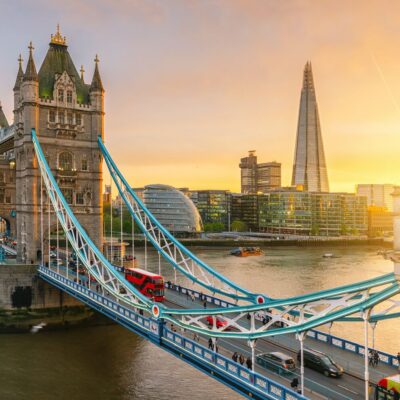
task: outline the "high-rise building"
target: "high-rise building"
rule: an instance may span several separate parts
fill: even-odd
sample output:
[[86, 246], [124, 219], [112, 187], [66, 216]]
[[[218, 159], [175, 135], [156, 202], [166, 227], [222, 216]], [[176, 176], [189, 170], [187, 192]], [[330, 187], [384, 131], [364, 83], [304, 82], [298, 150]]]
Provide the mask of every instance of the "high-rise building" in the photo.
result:
[[105, 189], [103, 195], [103, 204], [110, 204], [111, 202], [111, 185], [105, 185]]
[[311, 63], [307, 62], [304, 70], [303, 83], [301, 94], [297, 133], [296, 146], [293, 169], [292, 181], [292, 185], [302, 187], [304, 191], [315, 192], [329, 192], [329, 186], [320, 123], [312, 72]]
[[356, 187], [356, 191], [358, 195], [366, 196], [368, 206], [386, 207], [388, 211], [393, 211], [393, 201], [392, 194], [394, 191], [394, 184], [358, 184]]
[[239, 166], [241, 170], [241, 193], [247, 194], [248, 193], [257, 193], [257, 157], [255, 154], [255, 150], [250, 150], [248, 156], [241, 159]]
[[257, 157], [255, 154], [255, 150], [250, 150], [248, 156], [241, 159], [239, 166], [241, 170], [241, 193], [246, 194], [250, 194], [265, 193], [281, 186], [281, 164], [276, 162], [257, 163]]

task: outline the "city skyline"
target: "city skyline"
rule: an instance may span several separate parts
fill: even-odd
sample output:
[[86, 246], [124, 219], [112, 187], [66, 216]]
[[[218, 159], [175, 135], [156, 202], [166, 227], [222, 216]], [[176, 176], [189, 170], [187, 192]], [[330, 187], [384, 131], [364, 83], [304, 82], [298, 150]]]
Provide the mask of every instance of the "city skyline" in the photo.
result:
[[[395, 28], [396, 2], [383, 2], [391, 5], [391, 13], [378, 2], [367, 4], [356, 2], [351, 7], [357, 17], [351, 21], [330, 2], [312, 7], [294, 2], [292, 7], [257, 1], [242, 2], [238, 1], [207, 4], [173, 1], [166, 7], [160, 2], [123, 3], [110, 10], [105, 2], [100, 2], [94, 19], [87, 20], [90, 6], [81, 6], [79, 15], [74, 12], [77, 2], [56, 7], [49, 2], [41, 1], [40, 14], [29, 3], [25, 5], [29, 19], [21, 15], [21, 27], [17, 35], [10, 34], [17, 6], [1, 1], [4, 22], [0, 41], [4, 53], [0, 83], [0, 99], [8, 119], [12, 123], [12, 82], [17, 71], [19, 51], [27, 59], [27, 43], [34, 41], [36, 63], [40, 64], [44, 57], [50, 35], [59, 21], [73, 57], [84, 61], [87, 81], [92, 75], [94, 53], [89, 59], [88, 50], [98, 49], [104, 86], [107, 93], [106, 108], [106, 130], [108, 144], [135, 187], [151, 183], [167, 183], [176, 187], [187, 186], [194, 188], [221, 188], [239, 191], [241, 181], [236, 161], [249, 149], [256, 148], [261, 159], [276, 160], [282, 163], [282, 185], [289, 185], [295, 142], [301, 70], [305, 60], [311, 59], [315, 68], [320, 110], [323, 114], [322, 126], [332, 191], [353, 191], [357, 183], [397, 183], [396, 170], [400, 167], [398, 129], [400, 81], [397, 72], [397, 61], [394, 50], [400, 41], [400, 35]], [[130, 155], [131, 148], [139, 149], [133, 159]], [[325, 14], [331, 17], [329, 23], [322, 23]], [[123, 15], [128, 13], [136, 24]], [[102, 23], [106, 29], [96, 30]], [[291, 29], [283, 29], [288, 22]], [[346, 140], [346, 147], [338, 145]], [[297, 27], [291, 25], [299, 19]]]

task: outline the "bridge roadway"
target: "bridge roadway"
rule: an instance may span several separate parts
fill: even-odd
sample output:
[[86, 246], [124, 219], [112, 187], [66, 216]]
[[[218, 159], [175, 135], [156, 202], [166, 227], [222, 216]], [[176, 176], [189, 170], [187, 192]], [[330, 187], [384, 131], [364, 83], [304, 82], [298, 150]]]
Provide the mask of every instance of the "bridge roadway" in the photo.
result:
[[[345, 368], [345, 374], [339, 379], [326, 377], [322, 374], [310, 369], [305, 368], [305, 396], [311, 399], [323, 399], [342, 400], [359, 399], [364, 398], [364, 382], [363, 378], [364, 368], [364, 358], [321, 342], [308, 338], [304, 346], [321, 351], [331, 356]], [[282, 335], [272, 338], [257, 340], [256, 349], [256, 354], [274, 351], [280, 351], [292, 356], [296, 360], [299, 344], [293, 335]], [[166, 299], [164, 303], [169, 308], [203, 308], [203, 302], [196, 298], [192, 300], [190, 296], [171, 289], [165, 289]], [[217, 342], [219, 353], [230, 358], [235, 351], [243, 354], [246, 358], [251, 356], [251, 351], [245, 340], [235, 339], [225, 339], [219, 338]], [[286, 387], [290, 387], [290, 383], [296, 375], [300, 381], [299, 367], [292, 375], [280, 375], [269, 369], [264, 368], [256, 364], [255, 371]], [[376, 384], [381, 377], [395, 374], [396, 370], [392, 367], [381, 364], [376, 368], [370, 368], [370, 382]], [[179, 327], [177, 333], [193, 340], [193, 334], [188, 331], [183, 333]], [[208, 337], [200, 337], [200, 344], [207, 346]], [[86, 274], [77, 274], [82, 282], [88, 282]], [[76, 277], [76, 273], [68, 268], [70, 277]], [[215, 308], [216, 306], [207, 301], [207, 308]], [[66, 271], [65, 266], [59, 266], [59, 270]], [[374, 398], [372, 389], [370, 399]], [[95, 288], [95, 282], [89, 286]], [[171, 324], [166, 325], [171, 329]]]
[[[345, 369], [345, 374], [340, 378], [326, 377], [322, 374], [311, 369], [305, 368], [305, 378], [306, 396], [310, 398], [320, 398], [336, 400], [353, 399], [359, 399], [364, 398], [364, 358], [313, 339], [309, 337], [305, 342], [305, 346], [328, 354]], [[292, 356], [296, 360], [299, 344], [294, 335], [281, 335], [273, 338], [259, 339], [256, 344], [256, 355], [265, 352], [280, 351]], [[174, 308], [202, 308], [204, 303], [195, 298], [193, 302], [191, 297], [173, 290], [166, 289], [166, 298], [165, 305]], [[242, 353], [246, 358], [251, 356], [251, 349], [244, 340], [223, 339], [219, 338], [217, 342], [219, 352], [230, 358], [234, 352]], [[256, 371], [290, 388], [290, 381], [297, 375], [300, 382], [300, 372], [298, 367], [292, 376], [281, 376], [256, 364]], [[382, 377], [397, 373], [394, 368], [380, 363], [376, 368], [370, 367], [370, 382], [375, 385]], [[189, 332], [185, 333], [178, 332], [192, 339], [193, 335]], [[216, 308], [213, 304], [207, 303], [207, 308]], [[204, 337], [200, 340], [207, 344], [208, 339]], [[373, 390], [371, 390], [371, 399], [373, 399]]]

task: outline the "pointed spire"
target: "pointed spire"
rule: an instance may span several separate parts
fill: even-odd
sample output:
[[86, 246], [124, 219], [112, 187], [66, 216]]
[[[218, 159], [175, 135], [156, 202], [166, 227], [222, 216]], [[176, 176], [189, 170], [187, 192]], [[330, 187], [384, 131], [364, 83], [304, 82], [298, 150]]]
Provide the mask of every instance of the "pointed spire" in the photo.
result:
[[5, 128], [9, 127], [9, 125], [6, 117], [2, 109], [2, 106], [0, 101], [0, 128]]
[[304, 191], [315, 192], [329, 192], [329, 184], [322, 136], [316, 94], [313, 79], [311, 63], [308, 61], [305, 66], [303, 76], [303, 86], [301, 91], [297, 133], [295, 155], [293, 167], [292, 181], [292, 185], [302, 187]]
[[51, 39], [50, 44], [54, 44], [64, 46], [66, 46], [66, 38], [65, 36], [63, 37], [60, 32], [60, 26], [61, 25], [57, 24], [57, 29], [56, 34], [52, 35], [51, 34]]
[[20, 89], [20, 86], [24, 75], [22, 67], [22, 64], [23, 60], [21, 55], [20, 53], [18, 60], [19, 63], [19, 67], [15, 84], [13, 90], [16, 91]]
[[93, 75], [92, 82], [90, 87], [90, 91], [99, 91], [104, 92], [104, 90], [101, 79], [98, 67], [99, 59], [97, 53], [96, 56], [94, 60], [95, 64], [95, 70]]
[[311, 61], [307, 61], [307, 62], [304, 69], [303, 84], [303, 89], [314, 89], [314, 85], [313, 78], [312, 70]]
[[23, 79], [25, 81], [36, 81], [38, 80], [38, 76], [33, 58], [33, 52], [34, 48], [32, 44], [32, 42], [30, 42], [29, 49], [29, 57], [25, 73]]
[[85, 73], [84, 67], [85, 66], [81, 65], [80, 74], [81, 72], [81, 79], [84, 83], [84, 71]]

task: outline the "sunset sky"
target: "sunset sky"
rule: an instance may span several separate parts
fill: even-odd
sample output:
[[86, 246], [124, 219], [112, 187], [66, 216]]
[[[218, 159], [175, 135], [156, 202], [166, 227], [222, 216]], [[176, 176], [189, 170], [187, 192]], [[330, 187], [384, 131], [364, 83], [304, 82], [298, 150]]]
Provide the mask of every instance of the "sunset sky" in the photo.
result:
[[59, 21], [76, 67], [85, 66], [87, 83], [92, 78], [94, 54], [99, 53], [101, 74], [106, 92], [106, 143], [115, 160], [133, 186], [162, 183], [180, 187], [240, 190], [239, 159], [255, 148], [261, 162], [278, 161], [282, 163], [282, 185], [290, 185], [303, 69], [307, 59], [312, 62], [331, 191], [353, 191], [356, 183], [400, 183], [400, 1], [364, 1], [186, 0], [121, 0], [113, 2], [107, 0], [77, 1], [18, 1], [0, 0], [0, 99], [8, 119], [12, 120], [12, 91], [18, 66], [17, 59], [20, 51], [26, 61], [28, 43], [32, 40], [35, 47], [34, 56], [38, 70], [46, 53], [50, 37]]

